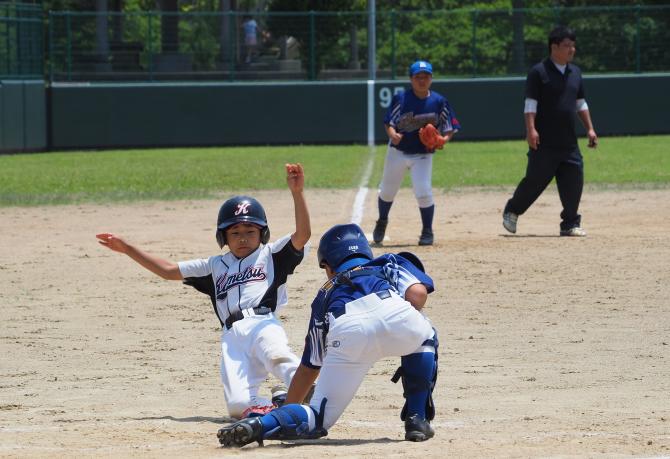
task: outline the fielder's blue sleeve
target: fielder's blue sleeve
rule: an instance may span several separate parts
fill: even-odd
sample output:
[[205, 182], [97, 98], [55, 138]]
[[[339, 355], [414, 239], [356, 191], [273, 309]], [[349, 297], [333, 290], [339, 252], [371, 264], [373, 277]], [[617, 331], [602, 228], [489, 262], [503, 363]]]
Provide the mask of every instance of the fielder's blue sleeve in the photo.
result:
[[457, 119], [454, 111], [451, 107], [447, 99], [445, 97], [443, 109], [440, 114], [440, 129], [443, 135], [447, 132], [452, 131], [458, 131], [461, 129], [461, 125]]
[[325, 354], [325, 346], [328, 329], [327, 316], [327, 295], [329, 288], [332, 288], [332, 283], [329, 282], [320, 289], [312, 304], [312, 309], [307, 334], [305, 338], [305, 343], [301, 361], [302, 364], [310, 368], [315, 369], [321, 368]]
[[393, 96], [391, 103], [386, 112], [383, 121], [385, 125], [389, 125], [393, 127], [397, 127], [397, 122], [401, 113], [402, 107], [403, 93], [398, 93]]
[[395, 254], [396, 263], [401, 266], [402, 270], [398, 270], [401, 272], [401, 278], [407, 283], [412, 277], [414, 278], [426, 286], [428, 293], [432, 293], [435, 289], [433, 279], [425, 273], [420, 270], [412, 263], [401, 256]]
[[388, 282], [400, 295], [404, 297], [405, 292], [412, 284], [421, 283], [425, 285], [429, 293], [434, 292], [434, 284], [432, 278], [423, 272], [408, 260], [399, 255], [391, 254], [385, 254], [373, 260], [365, 266], [376, 267], [382, 271], [384, 277]]

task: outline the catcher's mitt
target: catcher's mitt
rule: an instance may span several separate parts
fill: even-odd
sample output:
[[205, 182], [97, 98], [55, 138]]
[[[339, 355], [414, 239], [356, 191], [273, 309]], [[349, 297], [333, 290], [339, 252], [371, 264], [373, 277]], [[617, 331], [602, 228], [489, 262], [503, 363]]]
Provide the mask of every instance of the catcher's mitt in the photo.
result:
[[444, 137], [440, 135], [440, 134], [436, 127], [432, 124], [428, 124], [419, 130], [419, 136], [420, 140], [425, 147], [430, 151], [434, 151], [436, 149], [442, 149], [445, 143]]

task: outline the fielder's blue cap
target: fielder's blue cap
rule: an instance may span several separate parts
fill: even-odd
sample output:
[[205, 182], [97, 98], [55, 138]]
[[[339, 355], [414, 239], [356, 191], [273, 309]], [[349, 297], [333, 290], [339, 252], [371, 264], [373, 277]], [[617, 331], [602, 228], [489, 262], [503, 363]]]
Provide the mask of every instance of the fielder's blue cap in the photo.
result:
[[432, 66], [428, 61], [418, 60], [411, 65], [409, 69], [409, 76], [411, 77], [419, 73], [423, 72], [432, 75], [433, 71]]

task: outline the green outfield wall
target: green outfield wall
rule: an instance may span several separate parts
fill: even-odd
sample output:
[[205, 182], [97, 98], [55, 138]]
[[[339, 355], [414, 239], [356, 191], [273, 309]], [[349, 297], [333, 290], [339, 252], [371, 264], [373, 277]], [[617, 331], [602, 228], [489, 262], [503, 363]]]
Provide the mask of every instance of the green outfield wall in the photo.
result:
[[51, 89], [51, 126], [52, 148], [213, 145], [294, 144], [304, 143], [317, 144], [362, 142], [366, 137], [366, 85], [358, 83], [338, 84], [215, 84], [77, 85], [54, 85]]
[[47, 148], [47, 127], [45, 82], [38, 80], [0, 80], [0, 152], [15, 152], [43, 150]]
[[[94, 84], [54, 84], [49, 89], [49, 149], [173, 146], [367, 143], [367, 84], [363, 82], [328, 83], [260, 83], [256, 84], [210, 83]], [[598, 135], [632, 135], [670, 133], [670, 75], [588, 76], [585, 81], [588, 102]], [[448, 97], [463, 128], [458, 138], [470, 140], [524, 138], [523, 114], [524, 78], [497, 79], [472, 79], [435, 81], [432, 88]], [[404, 88], [396, 81], [378, 81], [375, 86], [375, 139], [378, 144], [386, 141], [381, 120], [394, 92]]]

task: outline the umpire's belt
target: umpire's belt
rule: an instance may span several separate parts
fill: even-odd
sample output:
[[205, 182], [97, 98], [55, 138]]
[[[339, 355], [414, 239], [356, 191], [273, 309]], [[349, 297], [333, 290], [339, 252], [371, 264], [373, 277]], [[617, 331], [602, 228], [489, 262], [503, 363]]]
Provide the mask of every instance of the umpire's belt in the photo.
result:
[[[245, 316], [241, 309], [230, 314], [228, 318], [225, 321], [225, 325], [226, 329], [230, 329], [234, 323], [247, 317], [249, 314]], [[272, 312], [272, 308], [265, 306], [260, 306], [250, 309], [254, 312], [250, 315], [262, 315], [268, 314]]]
[[[383, 291], [375, 292], [375, 294], [380, 300], [384, 300], [392, 297], [391, 292], [390, 290], [381, 290]], [[332, 311], [330, 312], [332, 313], [334, 318], [337, 318], [345, 314], [346, 314], [346, 305], [345, 307], [339, 308]]]

